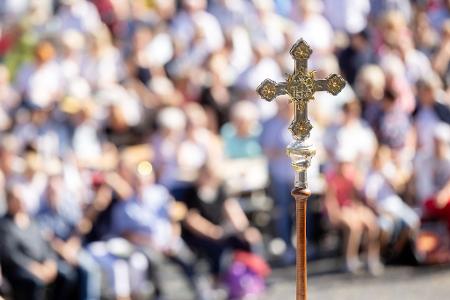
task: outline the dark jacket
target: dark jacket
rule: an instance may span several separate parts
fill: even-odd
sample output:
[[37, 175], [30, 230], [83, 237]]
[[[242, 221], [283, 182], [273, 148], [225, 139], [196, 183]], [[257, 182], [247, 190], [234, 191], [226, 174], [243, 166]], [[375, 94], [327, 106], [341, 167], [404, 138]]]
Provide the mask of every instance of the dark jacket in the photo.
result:
[[[450, 108], [442, 103], [436, 102], [433, 105], [433, 110], [437, 116], [441, 121], [445, 123], [450, 124]], [[422, 107], [419, 103], [412, 115], [415, 118], [422, 108]]]

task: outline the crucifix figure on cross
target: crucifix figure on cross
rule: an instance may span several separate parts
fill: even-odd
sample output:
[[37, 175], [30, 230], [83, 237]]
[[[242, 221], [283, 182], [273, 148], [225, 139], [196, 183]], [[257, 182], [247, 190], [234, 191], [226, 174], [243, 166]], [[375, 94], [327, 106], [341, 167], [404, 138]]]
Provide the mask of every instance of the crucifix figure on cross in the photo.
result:
[[311, 159], [315, 155], [315, 150], [313, 146], [308, 140], [312, 126], [307, 114], [307, 106], [308, 102], [314, 99], [314, 93], [318, 91], [326, 91], [336, 96], [345, 86], [345, 81], [340, 75], [332, 74], [325, 79], [314, 79], [314, 71], [308, 71], [307, 66], [308, 60], [312, 53], [312, 50], [304, 40], [300, 39], [291, 47], [290, 54], [295, 62], [294, 72], [287, 75], [286, 81], [278, 83], [269, 79], [264, 80], [258, 87], [257, 91], [260, 96], [267, 101], [271, 101], [278, 96], [287, 94], [294, 105], [295, 109], [294, 118], [289, 127], [289, 128], [295, 140], [287, 146], [287, 153], [291, 159], [291, 163], [295, 172], [294, 189], [292, 193], [296, 202], [297, 259], [296, 269], [297, 277], [296, 300], [305, 300], [307, 296], [306, 253], [306, 201], [310, 193], [307, 187], [307, 168], [309, 167]]

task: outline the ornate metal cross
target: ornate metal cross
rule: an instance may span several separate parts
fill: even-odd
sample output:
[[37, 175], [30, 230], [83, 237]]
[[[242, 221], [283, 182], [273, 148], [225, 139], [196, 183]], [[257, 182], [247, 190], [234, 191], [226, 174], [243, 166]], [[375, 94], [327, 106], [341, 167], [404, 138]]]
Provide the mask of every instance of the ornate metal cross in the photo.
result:
[[287, 152], [291, 159], [296, 176], [292, 193], [296, 201], [297, 260], [296, 269], [297, 277], [296, 300], [304, 300], [307, 298], [306, 233], [306, 201], [310, 193], [307, 187], [307, 179], [306, 174], [312, 157], [315, 153], [315, 149], [307, 140], [310, 134], [312, 127], [307, 115], [307, 106], [308, 102], [314, 99], [314, 93], [318, 91], [326, 91], [336, 96], [345, 86], [345, 80], [339, 75], [333, 74], [324, 79], [314, 80], [314, 71], [307, 71], [307, 60], [312, 55], [312, 50], [304, 40], [300, 39], [293, 46], [289, 52], [295, 61], [295, 68], [293, 73], [288, 75], [286, 81], [277, 83], [269, 79], [264, 80], [258, 87], [257, 91], [262, 98], [268, 101], [271, 101], [278, 96], [286, 94], [290, 96], [290, 101], [294, 103], [295, 109], [295, 113], [294, 118], [289, 128], [294, 137], [294, 141], [288, 145]]
[[258, 87], [257, 91], [260, 96], [267, 101], [271, 101], [278, 96], [286, 94], [290, 96], [290, 101], [294, 103], [295, 109], [295, 116], [289, 128], [295, 139], [299, 140], [303, 140], [309, 137], [312, 126], [307, 115], [307, 106], [308, 102], [314, 99], [314, 93], [318, 91], [326, 91], [336, 96], [342, 90], [345, 85], [345, 81], [340, 75], [334, 74], [325, 79], [314, 80], [314, 71], [307, 71], [307, 61], [312, 54], [312, 50], [304, 40], [300, 39], [291, 47], [290, 54], [295, 61], [295, 68], [293, 73], [288, 75], [285, 82], [277, 83], [269, 79], [264, 80]]

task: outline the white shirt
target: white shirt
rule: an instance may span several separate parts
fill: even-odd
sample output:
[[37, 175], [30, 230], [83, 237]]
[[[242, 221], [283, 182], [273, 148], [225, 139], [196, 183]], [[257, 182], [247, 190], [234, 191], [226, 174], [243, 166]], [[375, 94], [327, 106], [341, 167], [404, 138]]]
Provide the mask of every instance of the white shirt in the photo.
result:
[[363, 30], [367, 25], [367, 17], [370, 11], [370, 0], [324, 0], [324, 14], [330, 22], [334, 29], [341, 30], [352, 34], [357, 33]]
[[434, 152], [434, 142], [433, 137], [436, 126], [441, 122], [431, 107], [422, 107], [417, 115], [415, 124], [417, 129], [417, 134], [419, 145], [419, 152], [420, 152], [426, 155], [432, 155]]
[[54, 61], [50, 61], [39, 67], [33, 65], [25, 65], [19, 72], [17, 79], [17, 83], [19, 91], [24, 92], [27, 96], [30, 102], [38, 107], [43, 108], [50, 106], [56, 100], [55, 97], [63, 90], [63, 83], [61, 71], [59, 65]]
[[296, 33], [296, 38], [302, 37], [311, 47], [314, 51], [318, 52], [327, 51], [331, 49], [334, 43], [334, 36], [332, 28], [329, 22], [321, 15], [314, 15], [306, 20], [302, 20], [299, 24]]
[[191, 15], [182, 10], [175, 18], [172, 27], [174, 34], [174, 38], [178, 41], [182, 41], [186, 47], [195, 38], [196, 30], [201, 29], [205, 43], [206, 49], [209, 53], [222, 48], [224, 43], [224, 37], [219, 23], [215, 17], [206, 11], [200, 11], [196, 12]]
[[94, 4], [85, 0], [80, 0], [68, 7], [64, 7], [60, 10], [58, 14], [54, 19], [57, 24], [58, 31], [63, 32], [68, 29], [74, 29], [78, 31], [85, 32], [93, 33], [94, 34], [101, 28], [102, 24], [98, 11]]

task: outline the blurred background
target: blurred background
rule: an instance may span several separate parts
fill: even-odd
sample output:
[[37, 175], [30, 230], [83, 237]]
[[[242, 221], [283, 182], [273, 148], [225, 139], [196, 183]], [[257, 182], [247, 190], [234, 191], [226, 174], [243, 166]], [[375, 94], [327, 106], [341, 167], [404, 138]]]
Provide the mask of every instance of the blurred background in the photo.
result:
[[443, 299], [449, 296], [450, 273], [450, 0], [22, 0], [0, 0], [0, 215], [0, 299], [241, 299], [293, 299], [295, 287], [294, 202], [290, 196], [294, 175], [284, 149], [292, 139], [288, 129], [294, 111], [287, 98], [280, 97], [271, 103], [261, 100], [254, 90], [266, 77], [281, 82], [294, 68], [289, 49], [297, 39], [304, 38], [314, 51], [308, 65], [319, 79], [338, 72], [349, 83], [337, 97], [321, 91], [309, 105], [310, 118], [314, 126], [311, 138], [318, 151], [308, 172], [311, 196], [308, 202], [308, 247], [310, 294], [311, 299], [397, 299]]

